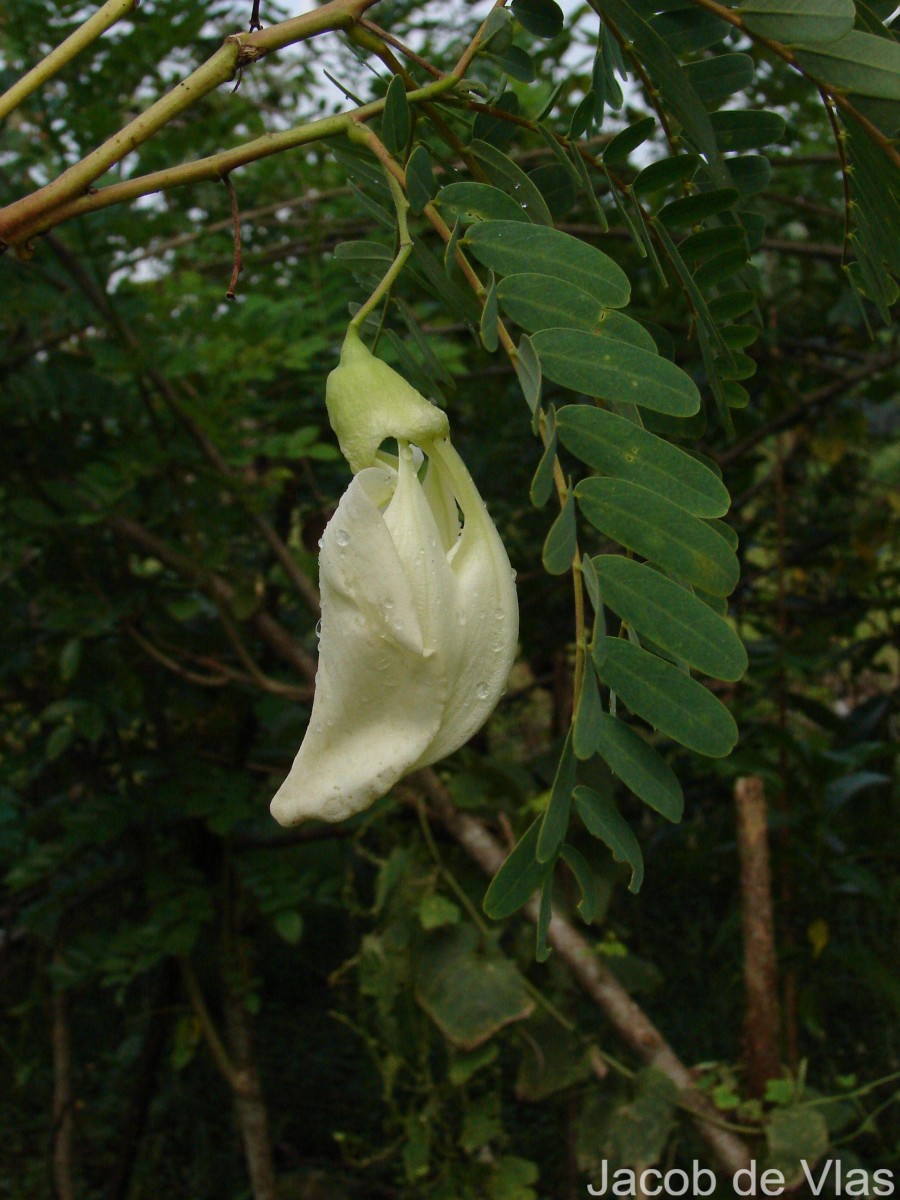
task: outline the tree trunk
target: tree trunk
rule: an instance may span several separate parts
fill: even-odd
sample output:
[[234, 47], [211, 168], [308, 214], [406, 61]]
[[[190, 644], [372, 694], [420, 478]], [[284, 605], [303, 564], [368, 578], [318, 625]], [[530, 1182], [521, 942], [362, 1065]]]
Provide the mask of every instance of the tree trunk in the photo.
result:
[[75, 1189], [73, 1175], [73, 1141], [74, 1131], [73, 1108], [74, 1102], [70, 1035], [65, 991], [59, 990], [53, 992], [51, 1008], [51, 1036], [54, 1079], [52, 1106], [53, 1133], [52, 1142], [52, 1184], [56, 1200], [75, 1200]]
[[229, 979], [223, 978], [223, 1006], [231, 1058], [236, 1071], [234, 1094], [235, 1106], [254, 1200], [276, 1200], [276, 1185], [267, 1114], [253, 1048], [251, 1017], [242, 997]]
[[744, 947], [744, 974], [746, 1005], [744, 1025], [745, 1057], [749, 1092], [756, 1097], [762, 1097], [768, 1079], [780, 1077], [781, 1067], [778, 1049], [779, 1014], [771, 881], [767, 832], [766, 799], [762, 781], [758, 776], [738, 778], [735, 787], [737, 834], [741, 872], [741, 894]]
[[152, 1002], [147, 1026], [134, 1072], [130, 1101], [119, 1138], [119, 1149], [116, 1163], [107, 1187], [107, 1200], [127, 1200], [134, 1168], [146, 1124], [149, 1108], [155, 1091], [158, 1074], [172, 1022], [172, 1007], [176, 994], [178, 974], [176, 962], [170, 958], [163, 963]]

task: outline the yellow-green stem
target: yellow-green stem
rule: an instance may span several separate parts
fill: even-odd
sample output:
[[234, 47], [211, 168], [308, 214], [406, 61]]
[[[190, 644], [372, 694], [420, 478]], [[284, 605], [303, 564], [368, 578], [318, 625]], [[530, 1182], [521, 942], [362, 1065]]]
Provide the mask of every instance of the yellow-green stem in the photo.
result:
[[[396, 256], [379, 284], [350, 321], [350, 327], [359, 329], [366, 318], [384, 297], [388, 296], [395, 280], [401, 272], [412, 250], [412, 242], [408, 228], [407, 213], [409, 205], [405, 195], [397, 181], [389, 171], [384, 170], [395, 206], [398, 229], [398, 248]], [[355, 128], [351, 128], [351, 137]]]
[[173, 89], [101, 145], [44, 187], [6, 207], [0, 214], [0, 240], [7, 244], [23, 241], [35, 232], [42, 216], [86, 192], [98, 178], [186, 109], [220, 85], [234, 77], [239, 68], [279, 48], [325, 32], [345, 27], [355, 21], [376, 0], [332, 0], [314, 11], [253, 33], [230, 35], [213, 55]]
[[61, 43], [0, 96], [0, 121], [16, 109], [25, 99], [55, 75], [110, 27], [136, 8], [137, 0], [108, 0], [100, 8]]

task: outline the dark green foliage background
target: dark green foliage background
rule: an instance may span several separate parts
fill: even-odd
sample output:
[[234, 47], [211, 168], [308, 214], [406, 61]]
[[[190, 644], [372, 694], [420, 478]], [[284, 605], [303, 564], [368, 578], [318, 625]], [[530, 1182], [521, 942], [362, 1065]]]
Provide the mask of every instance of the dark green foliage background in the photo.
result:
[[[71, 1024], [78, 1195], [108, 1196], [143, 1038], [156, 1010], [166, 1041], [129, 1194], [217, 1199], [249, 1194], [229, 1091], [207, 1051], [176, 964], [189, 960], [218, 1024], [225, 977], [251, 1015], [282, 1195], [522, 1199], [579, 1195], [605, 1145], [619, 1165], [648, 1160], [613, 1138], [615, 1121], [641, 1094], [664, 1126], [665, 1154], [678, 1164], [706, 1152], [666, 1097], [640, 1091], [647, 1080], [558, 962], [535, 965], [531, 929], [516, 916], [491, 928], [489, 955], [516, 965], [541, 995], [531, 1018], [496, 1033], [470, 1075], [420, 1003], [424, 950], [472, 925], [459, 893], [479, 909], [487, 881], [437, 825], [432, 836], [460, 891], [449, 889], [404, 788], [349, 825], [307, 842], [278, 832], [266, 808], [305, 732], [307, 686], [260, 636], [258, 614], [272, 614], [313, 657], [316, 619], [265, 545], [254, 517], [264, 516], [313, 580], [316, 542], [349, 476], [327, 425], [322, 395], [350, 310], [365, 294], [355, 262], [333, 251], [348, 239], [392, 241], [346, 184], [359, 151], [322, 144], [267, 159], [236, 174], [246, 257], [236, 304], [225, 303], [232, 251], [229, 199], [223, 186], [204, 184], [72, 221], [37, 242], [33, 259], [0, 259], [0, 865], [0, 1127], [0, 1195], [22, 1200], [48, 1195], [52, 1081], [51, 996], [64, 992]], [[593, 786], [617, 798], [644, 848], [647, 882], [637, 898], [607, 852], [576, 831], [603, 901], [588, 937], [721, 1107], [723, 1118], [763, 1131], [779, 1108], [821, 1114], [845, 1163], [900, 1168], [897, 1106], [900, 928], [896, 776], [898, 446], [894, 333], [840, 274], [843, 195], [831, 131], [816, 93], [796, 75], [762, 64], [738, 108], [778, 107], [788, 124], [756, 208], [768, 221], [755, 264], [762, 331], [733, 439], [703, 415], [688, 422], [692, 448], [723, 463], [743, 570], [731, 610], [751, 656], [745, 680], [719, 688], [743, 735], [732, 757], [718, 762], [666, 748], [686, 792], [685, 821], [671, 827], [600, 772]], [[439, 769], [456, 802], [495, 826], [500, 813], [520, 835], [544, 804], [570, 711], [570, 588], [541, 569], [541, 548], [552, 517], [527, 499], [540, 451], [512, 368], [476, 340], [477, 308], [466, 293], [449, 313], [407, 272], [398, 292], [440, 362], [453, 435], [503, 534], [519, 579], [523, 660], [490, 727]], [[5, 123], [0, 191], [12, 200], [85, 153], [248, 19], [243, 5], [149, 0]], [[771, 800], [782, 973], [796, 988], [794, 1082], [774, 1089], [764, 1110], [742, 1090], [740, 906], [732, 789], [738, 775], [762, 775]], [[337, 93], [321, 90], [321, 62], [365, 98], [385, 87], [334, 37], [274, 57], [208, 98], [127, 161], [133, 175], [197, 157], [331, 109]], [[662, 352], [703, 380], [684, 297], [637, 254], [606, 197], [612, 236], [600, 238], [592, 208], [544, 173], [557, 222], [602, 245], [629, 274], [635, 314], [653, 328]], [[534, 53], [539, 82], [511, 85], [522, 103], [557, 81], [561, 133], [588, 83], [597, 20], [585, 12], [551, 43], [516, 35]], [[417, 24], [422, 53], [448, 68], [476, 24], [467, 6], [379, 5], [378, 23], [406, 35]], [[0, 87], [5, 87], [80, 7], [20, 0], [0, 24]], [[525, 128], [479, 126], [527, 169], [553, 170], [545, 142]], [[386, 323], [419, 365], [421, 387], [436, 381], [396, 307]], [[639, 90], [630, 89], [624, 111], [607, 115], [600, 137], [646, 114]], [[616, 1060], [602, 1083], [582, 1065], [588, 1042]], [[577, 890], [561, 874], [556, 901], [576, 921]], [[205, 586], [213, 573], [234, 589], [228, 609]], [[518, 1073], [550, 1062], [540, 1095]], [[485, 57], [472, 72], [495, 87], [501, 65]], [[444, 249], [421, 220], [412, 232], [440, 258]], [[565, 1044], [542, 1002], [573, 1024]], [[466, 137], [473, 116], [458, 107], [449, 115]], [[378, 352], [409, 373], [388, 338]], [[449, 162], [431, 129], [420, 137]], [[153, 539], [185, 560], [163, 561]]]

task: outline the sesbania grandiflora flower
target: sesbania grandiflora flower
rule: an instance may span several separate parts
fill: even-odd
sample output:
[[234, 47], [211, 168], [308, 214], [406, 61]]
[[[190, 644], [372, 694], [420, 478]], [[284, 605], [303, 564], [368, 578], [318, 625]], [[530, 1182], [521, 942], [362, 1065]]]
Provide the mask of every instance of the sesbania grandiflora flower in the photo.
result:
[[[406, 773], [438, 761], [465, 743], [484, 724], [506, 686], [519, 634], [514, 576], [502, 543], [468, 471], [449, 441], [447, 418], [387, 365], [373, 357], [350, 327], [338, 367], [329, 376], [326, 395], [330, 420], [355, 475], [322, 536], [320, 555], [321, 626], [315, 696], [308, 730], [289, 774], [271, 804], [272, 815], [285, 826], [311, 818], [337, 822], [368, 807]], [[385, 438], [397, 438], [400, 453], [396, 462], [378, 453]]]

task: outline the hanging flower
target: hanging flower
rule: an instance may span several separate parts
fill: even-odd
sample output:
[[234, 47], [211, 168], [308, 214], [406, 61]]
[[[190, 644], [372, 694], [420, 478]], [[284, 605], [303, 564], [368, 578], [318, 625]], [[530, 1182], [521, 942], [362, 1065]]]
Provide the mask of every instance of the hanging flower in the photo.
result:
[[[513, 574], [503, 545], [467, 469], [449, 441], [447, 418], [388, 366], [373, 357], [350, 328], [339, 365], [328, 379], [327, 398], [330, 419], [355, 475], [322, 537], [320, 557], [321, 627], [315, 697], [308, 730], [290, 772], [270, 805], [274, 818], [285, 826], [311, 818], [335, 822], [365, 809], [410, 771], [432, 764], [462, 746], [486, 721], [504, 690], [514, 657], [518, 632], [518, 614]], [[399, 457], [391, 462], [378, 451], [387, 437], [398, 439]]]

